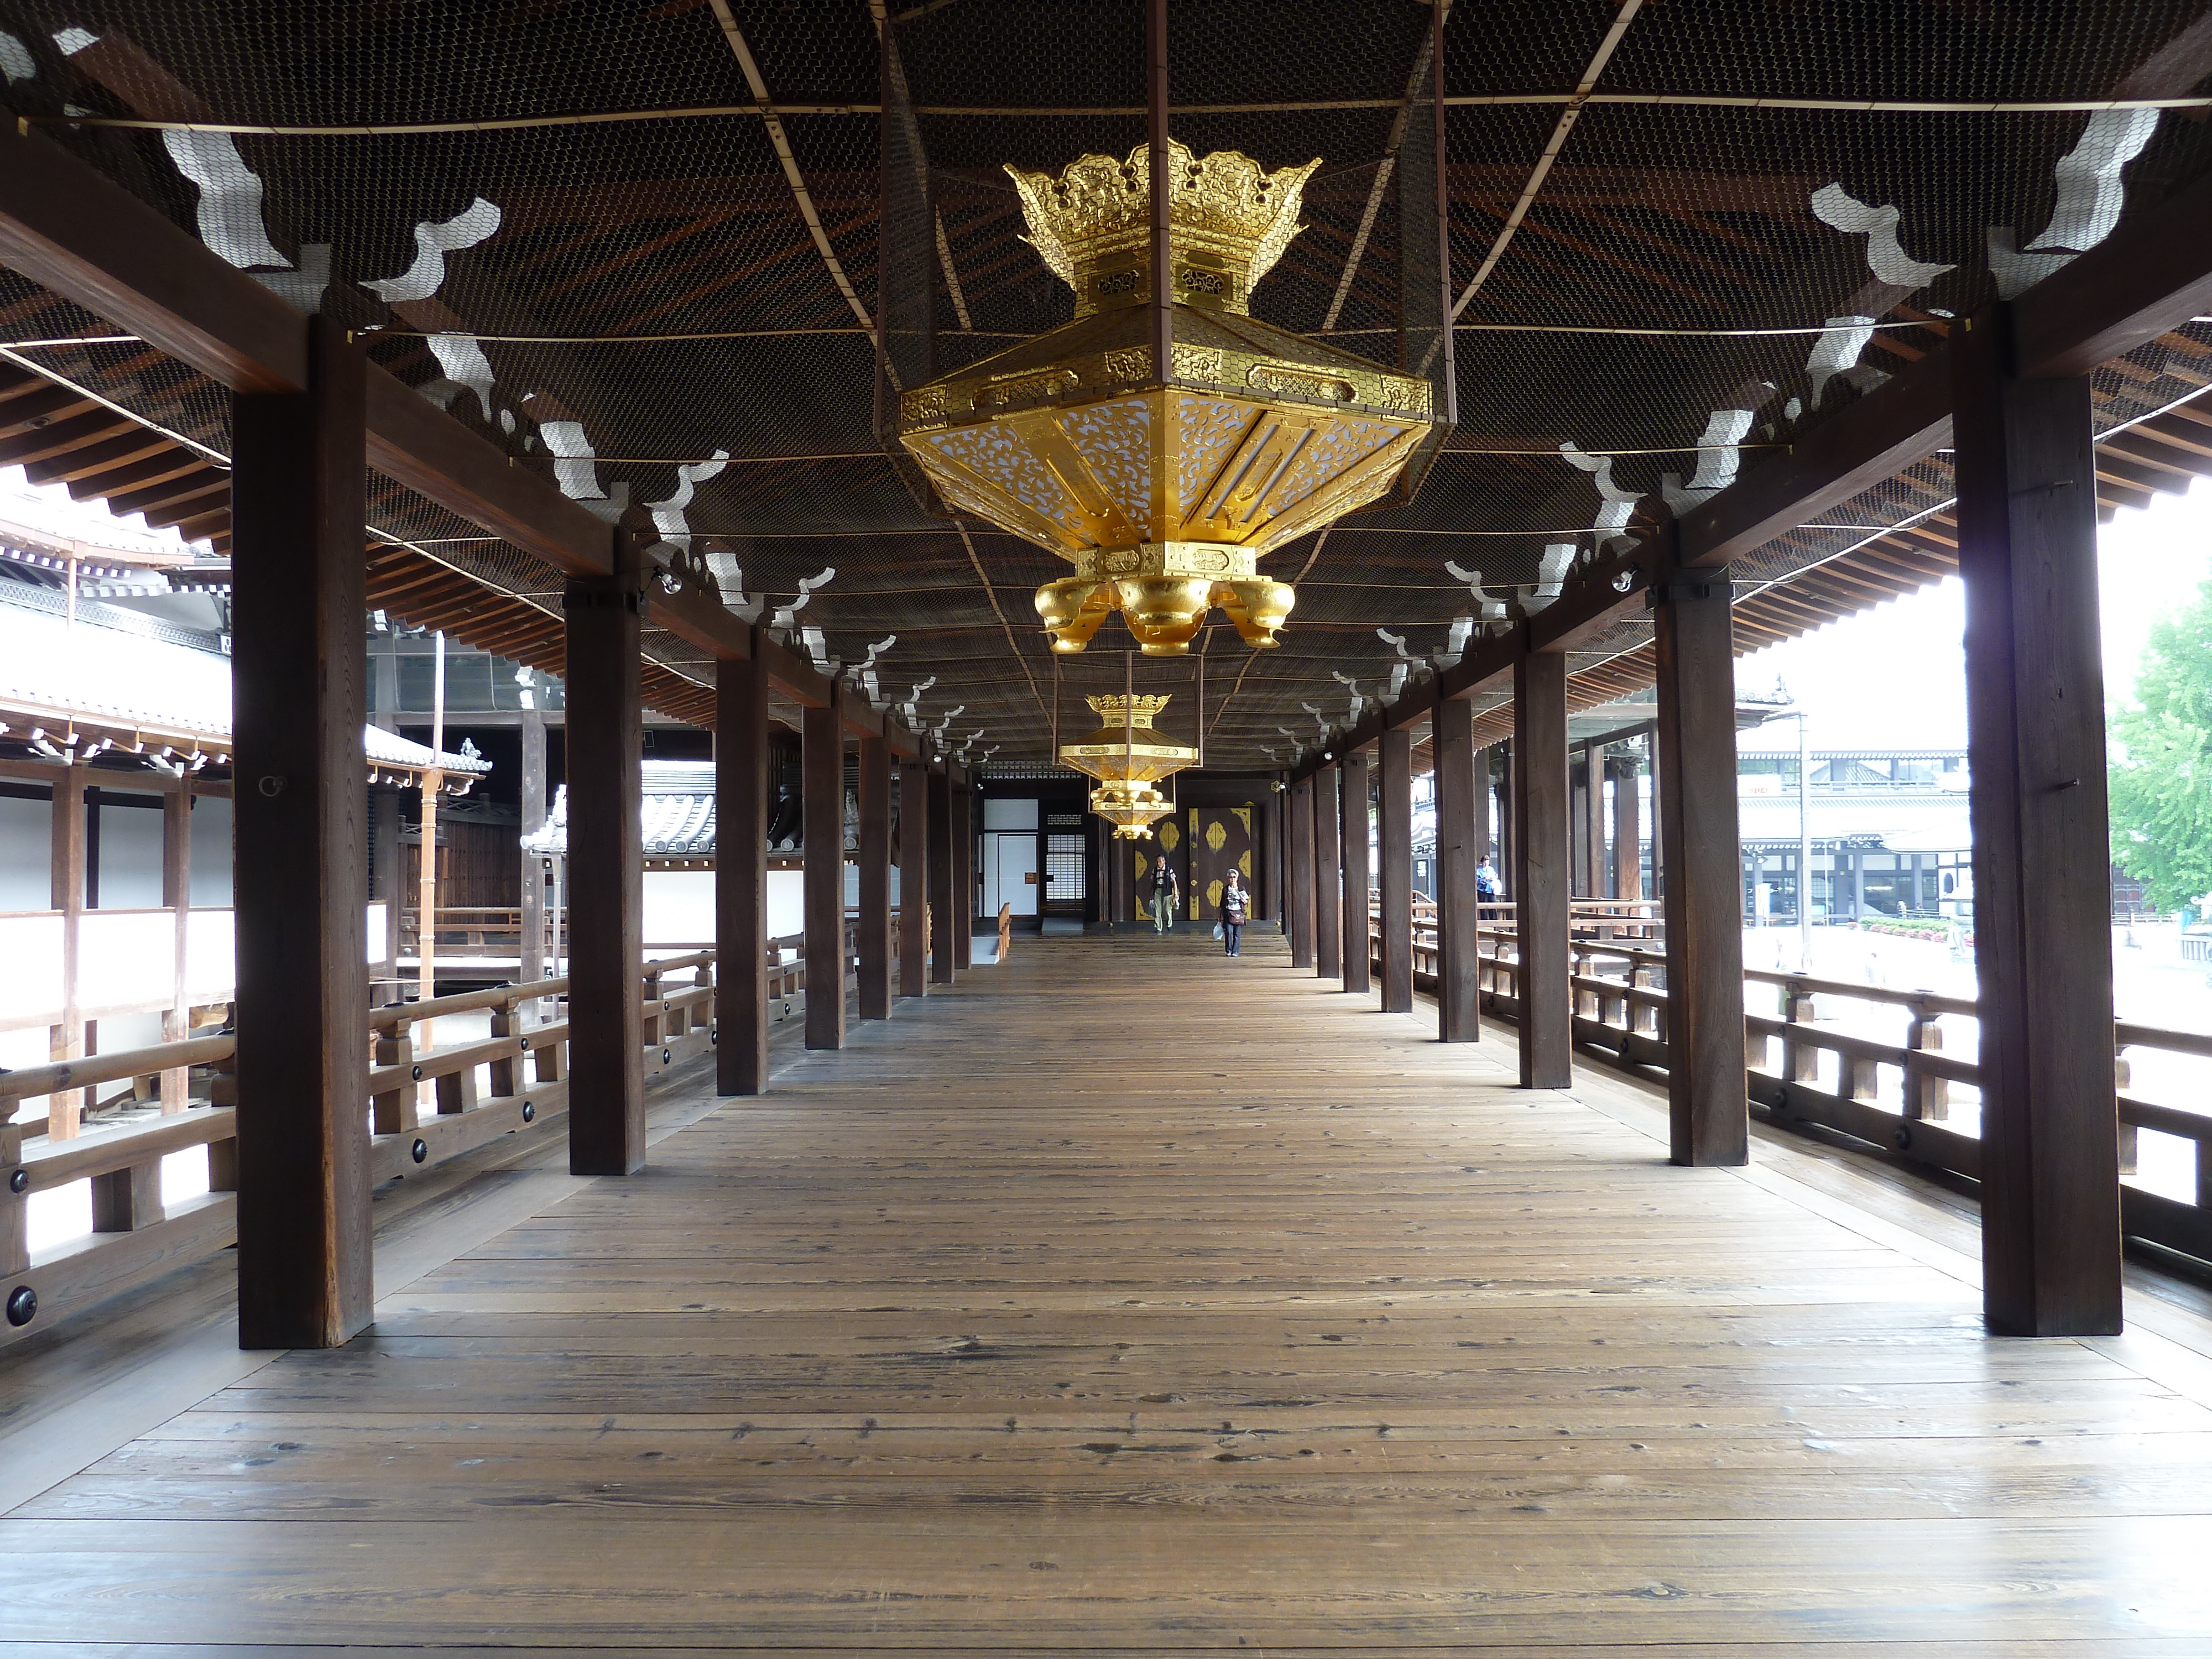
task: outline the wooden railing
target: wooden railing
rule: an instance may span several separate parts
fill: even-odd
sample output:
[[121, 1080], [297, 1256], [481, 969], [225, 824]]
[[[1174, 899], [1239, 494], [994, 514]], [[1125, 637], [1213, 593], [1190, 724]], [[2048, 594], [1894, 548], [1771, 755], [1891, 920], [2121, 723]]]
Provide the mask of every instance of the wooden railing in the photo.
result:
[[[50, 1139], [37, 1123], [0, 1123], [0, 1288], [8, 1312], [0, 1343], [175, 1267], [228, 1248], [235, 1235], [235, 1036], [227, 1033], [0, 1073], [0, 1115], [12, 1115], [21, 1101], [93, 1085], [185, 1074], [191, 1102], [184, 1109], [92, 1119], [75, 1139]], [[369, 1123], [369, 1177], [374, 1185], [444, 1163], [511, 1133], [549, 1128], [564, 1119], [568, 1105], [568, 1019], [531, 1023], [530, 1005], [560, 1005], [569, 981], [556, 978], [391, 1006], [369, 1013], [363, 1036], [371, 1045], [365, 1112]], [[712, 950], [643, 963], [644, 1011], [639, 1037], [649, 1076], [691, 1058], [710, 1044], [715, 1000]], [[32, 1257], [26, 1206], [31, 1195], [89, 1180], [94, 1231]], [[209, 1193], [170, 1206], [161, 1201], [162, 1159], [199, 1145], [209, 1148]], [[415, 1036], [428, 1022], [489, 1012], [489, 1036], [418, 1052]], [[804, 944], [797, 936], [767, 942], [770, 995], [787, 998], [804, 984], [804, 961], [781, 958]]]
[[[1978, 1006], [1972, 998], [1747, 969], [1746, 985], [1772, 990], [1774, 1012], [1747, 1012], [1747, 1098], [1756, 1115], [1784, 1126], [1814, 1126], [1932, 1169], [1978, 1182], [1984, 1170], [1978, 1133], [1953, 1123], [1953, 1085], [1980, 1089], [1978, 1064], [1946, 1046], [1944, 1021], [1976, 1018]], [[2194, 1167], [2193, 1202], [2123, 1183], [2122, 1224], [2126, 1234], [2203, 1261], [2212, 1261], [2212, 1115], [2146, 1100], [2130, 1093], [2134, 1053], [2159, 1053], [2212, 1061], [2212, 1036], [2118, 1021], [2114, 1028], [2117, 1133], [2122, 1173], [2136, 1173], [2142, 1129], [2191, 1142]], [[1571, 946], [1572, 1030], [1579, 1048], [1633, 1071], [1662, 1076], [1669, 1066], [1662, 951], [1581, 943]], [[1518, 1018], [1517, 967], [1510, 939], [1483, 933], [1477, 969], [1482, 1012], [1502, 1019]], [[1905, 1041], [1889, 1043], [1814, 1021], [1814, 998], [1838, 999], [1904, 1011]]]
[[[441, 906], [437, 909], [435, 945], [440, 951], [514, 953], [520, 951], [522, 931], [522, 911], [518, 908]], [[400, 912], [400, 948], [404, 954], [419, 951], [420, 909], [411, 906]], [[551, 925], [549, 918], [545, 949], [552, 943]]]

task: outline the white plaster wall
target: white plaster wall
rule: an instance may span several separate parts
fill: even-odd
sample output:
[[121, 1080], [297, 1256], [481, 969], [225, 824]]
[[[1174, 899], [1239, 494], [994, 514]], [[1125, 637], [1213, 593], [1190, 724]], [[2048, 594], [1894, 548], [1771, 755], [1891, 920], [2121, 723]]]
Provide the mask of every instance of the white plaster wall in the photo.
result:
[[191, 903], [196, 907], [226, 907], [233, 902], [232, 801], [223, 797], [195, 797], [192, 805], [191, 832]]
[[0, 911], [46, 909], [51, 906], [52, 802], [0, 795]]
[[159, 810], [103, 803], [100, 809], [100, 904], [102, 908], [158, 908], [162, 902], [161, 874], [164, 813]]

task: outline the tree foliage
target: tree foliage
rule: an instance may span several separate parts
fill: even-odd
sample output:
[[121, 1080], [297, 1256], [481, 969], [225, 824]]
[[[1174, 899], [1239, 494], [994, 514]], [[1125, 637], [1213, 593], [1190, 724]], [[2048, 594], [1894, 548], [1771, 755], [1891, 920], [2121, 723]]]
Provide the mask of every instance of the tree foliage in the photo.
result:
[[2140, 662], [2133, 703], [2111, 713], [2110, 815], [2113, 860], [2145, 886], [2146, 900], [2160, 910], [2172, 910], [2212, 893], [2212, 582], [2206, 582], [2189, 605], [2154, 623]]

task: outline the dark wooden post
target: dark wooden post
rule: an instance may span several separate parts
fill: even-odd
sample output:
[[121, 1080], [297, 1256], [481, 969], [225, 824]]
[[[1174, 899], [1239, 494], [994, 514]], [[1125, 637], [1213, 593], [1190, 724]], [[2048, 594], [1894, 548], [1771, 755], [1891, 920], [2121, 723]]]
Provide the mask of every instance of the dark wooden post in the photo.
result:
[[1633, 752], [1610, 760], [1607, 766], [1613, 781], [1613, 893], [1616, 898], [1636, 900], [1644, 897], [1642, 877], [1642, 834], [1640, 799], [1640, 763]]
[[805, 1046], [811, 1050], [842, 1048], [845, 1027], [845, 970], [843, 805], [843, 726], [834, 689], [830, 706], [802, 710], [802, 813], [804, 953], [806, 990]]
[[899, 769], [900, 801], [899, 812], [900, 932], [899, 994], [918, 998], [927, 994], [928, 981], [927, 931], [928, 850], [930, 847], [930, 778], [927, 761], [918, 758], [902, 762]]
[[1526, 1088], [1564, 1088], [1571, 1082], [1571, 1011], [1569, 953], [1571, 836], [1569, 821], [1565, 655], [1556, 652], [1526, 654], [1516, 664], [1512, 782], [1514, 876], [1518, 967], [1520, 1082]]
[[769, 689], [764, 659], [757, 656], [717, 665], [716, 798], [717, 1090], [724, 1096], [758, 1095], [769, 1085], [769, 978], [766, 963], [769, 793]]
[[1572, 897], [1586, 896], [1587, 854], [1583, 837], [1588, 821], [1586, 775], [1587, 751], [1570, 748], [1569, 770], [1570, 893]]
[[1473, 749], [1473, 706], [1463, 698], [1440, 701], [1431, 719], [1437, 773], [1437, 901], [1439, 939], [1437, 991], [1440, 1039], [1446, 1042], [1479, 1042], [1479, 902], [1475, 872], [1486, 836], [1486, 769], [1487, 752]]
[[1341, 989], [1363, 994], [1372, 988], [1372, 960], [1370, 945], [1371, 869], [1370, 763], [1364, 750], [1345, 754], [1340, 763], [1340, 854], [1343, 875]]
[[577, 1175], [624, 1175], [643, 1168], [645, 1155], [642, 1048], [642, 890], [641, 645], [641, 564], [632, 534], [615, 533], [617, 570], [610, 579], [571, 579], [565, 594], [567, 676], [565, 748], [568, 811], [568, 901], [569, 957], [570, 1170]]
[[954, 962], [958, 969], [973, 968], [973, 939], [977, 895], [976, 847], [974, 829], [974, 782], [964, 769], [952, 769], [948, 763], [950, 823], [954, 877], [951, 896]]
[[1516, 842], [1517, 829], [1515, 784], [1516, 768], [1514, 746], [1510, 740], [1492, 747], [1498, 766], [1493, 781], [1498, 799], [1494, 851], [1497, 867], [1511, 887], [1508, 898], [1517, 898], [1517, 864]]
[[858, 1012], [862, 1020], [880, 1020], [890, 1018], [892, 979], [890, 948], [890, 803], [893, 767], [888, 742], [881, 737], [863, 734], [859, 743]]
[[1340, 799], [1342, 779], [1337, 766], [1324, 766], [1314, 777], [1314, 810], [1316, 948], [1314, 965], [1317, 977], [1340, 977], [1344, 972], [1342, 904], [1343, 886]]
[[2024, 379], [2010, 372], [2008, 312], [2000, 307], [1978, 313], [1953, 339], [1960, 570], [1964, 580], [1977, 964], [1981, 1014], [1984, 1319], [1998, 1333], [2045, 1335], [2109, 1334], [2122, 1328], [2122, 1277], [2112, 1022], [2107, 798], [2089, 378]]
[[1411, 1012], [1413, 1006], [1411, 734], [1402, 729], [1384, 731], [1378, 744], [1380, 763], [1378, 830], [1382, 984], [1381, 1007], [1383, 1012]]
[[337, 1346], [369, 1322], [374, 1297], [368, 1158], [365, 903], [365, 614], [366, 355], [325, 319], [309, 319], [309, 387], [301, 393], [239, 393], [234, 399], [233, 657], [237, 1033], [237, 1272], [241, 1347]]
[[1315, 930], [1315, 893], [1314, 781], [1307, 777], [1294, 783], [1289, 792], [1288, 877], [1285, 884], [1285, 924], [1294, 969], [1310, 969], [1314, 964]]
[[927, 857], [928, 860], [927, 901], [930, 916], [931, 979], [933, 983], [947, 986], [955, 982], [955, 955], [952, 945], [955, 854], [951, 806], [952, 781], [942, 763], [930, 771], [928, 783]]
[[1730, 583], [1724, 570], [1695, 581], [1684, 578], [1660, 591], [1655, 609], [1659, 727], [1662, 736], [1658, 806], [1668, 856], [1664, 906], [1672, 1161], [1685, 1165], [1741, 1165], [1747, 1161], [1748, 1133], [1743, 993], [1741, 871], [1739, 847]]
[[[526, 984], [544, 978], [545, 936], [544, 854], [526, 850], [520, 853], [519, 871], [520, 933], [516, 981]], [[520, 757], [520, 834], [525, 839], [542, 830], [548, 817], [546, 730], [544, 712], [533, 707], [520, 711], [519, 720]], [[389, 813], [397, 830], [397, 811]]]
[[1589, 862], [1584, 883], [1587, 896], [1595, 900], [1607, 895], [1607, 851], [1606, 842], [1605, 781], [1607, 769], [1600, 745], [1592, 743], [1584, 746], [1586, 784], [1585, 803], [1587, 816], [1583, 838]]
[[[88, 858], [85, 769], [68, 765], [55, 774], [51, 819], [50, 895], [52, 908], [62, 913], [61, 962], [62, 1024], [49, 1028], [49, 1058], [56, 1061], [83, 1057], [87, 1036], [79, 990], [82, 917], [87, 901]], [[59, 1092], [52, 1097], [48, 1119], [49, 1140], [75, 1138], [91, 1091], [78, 1089]]]

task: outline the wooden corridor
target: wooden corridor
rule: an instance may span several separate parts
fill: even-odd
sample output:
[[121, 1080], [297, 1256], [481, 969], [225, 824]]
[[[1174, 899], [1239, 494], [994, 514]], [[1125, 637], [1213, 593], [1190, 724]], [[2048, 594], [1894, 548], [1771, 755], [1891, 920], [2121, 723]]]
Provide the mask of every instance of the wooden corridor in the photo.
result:
[[368, 1649], [1145, 1651], [2185, 1656], [2212, 1652], [2212, 1322], [2150, 1298], [2124, 1339], [1988, 1339], [1959, 1217], [1814, 1152], [1760, 1140], [1749, 1170], [1668, 1168], [1660, 1100], [1588, 1075], [1569, 1093], [1514, 1089], [1510, 1046], [1435, 1043], [1432, 1007], [1395, 1016], [1291, 968], [1280, 939], [1255, 933], [1234, 963], [1205, 938], [1035, 939], [890, 1023], [857, 1026], [844, 1052], [794, 1054], [767, 1097], [731, 1100], [659, 1141], [641, 1176], [557, 1182], [544, 1206], [378, 1304], [375, 1326], [340, 1350], [245, 1357], [240, 1378], [0, 1519], [0, 1652]]

